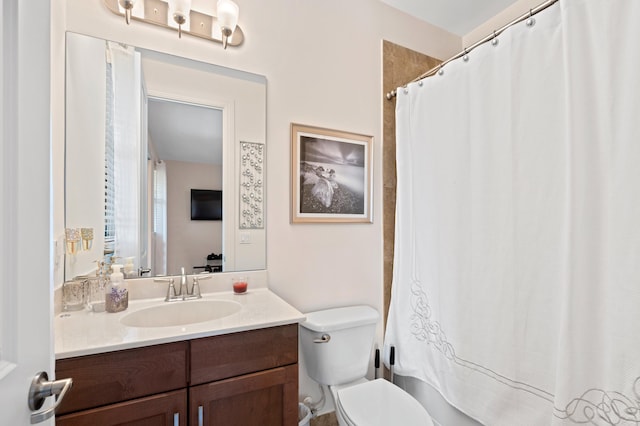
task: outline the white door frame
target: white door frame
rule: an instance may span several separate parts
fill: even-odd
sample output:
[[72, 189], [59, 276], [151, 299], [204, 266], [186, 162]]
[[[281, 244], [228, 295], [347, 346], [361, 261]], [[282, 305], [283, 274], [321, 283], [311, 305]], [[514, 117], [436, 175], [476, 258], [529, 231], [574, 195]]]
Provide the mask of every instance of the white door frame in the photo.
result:
[[[5, 368], [0, 370], [0, 424], [28, 425], [31, 413], [27, 404], [27, 395], [33, 376], [40, 371], [46, 371], [53, 378], [54, 366], [52, 320], [53, 307], [51, 189], [51, 40], [50, 36], [51, 14], [49, 1], [17, 0], [3, 0], [0, 7], [0, 56], [2, 63], [0, 74], [0, 91], [3, 99], [0, 114], [0, 132], [2, 138], [0, 164], [0, 361]], [[53, 425], [53, 421], [49, 420], [39, 424]], [[51, 404], [51, 397], [44, 407]]]

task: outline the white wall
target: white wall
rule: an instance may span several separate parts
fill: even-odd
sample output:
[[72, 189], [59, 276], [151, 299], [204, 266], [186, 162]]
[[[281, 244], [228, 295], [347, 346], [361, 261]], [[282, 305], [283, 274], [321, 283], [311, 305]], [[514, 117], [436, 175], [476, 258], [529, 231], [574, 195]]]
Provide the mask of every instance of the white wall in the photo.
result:
[[[125, 26], [123, 18], [111, 14], [100, 0], [66, 0], [66, 30], [95, 36], [264, 75], [267, 79], [267, 202], [266, 206], [267, 240], [267, 265], [270, 288], [302, 312], [328, 307], [365, 303], [382, 311], [382, 107], [384, 100], [382, 90], [382, 39], [387, 40], [444, 60], [461, 49], [460, 38], [402, 13], [377, 0], [270, 0], [239, 0], [241, 26], [246, 36], [245, 43], [239, 48], [222, 49], [220, 45], [186, 36], [179, 40], [175, 32], [135, 22]], [[373, 194], [373, 224], [290, 224], [290, 144], [289, 127], [292, 122], [374, 135]], [[301, 371], [301, 393], [318, 397], [318, 392]], [[53, 98], [54, 121], [63, 119], [64, 97]], [[61, 178], [54, 174], [54, 203], [60, 203], [63, 197]], [[63, 74], [63, 57], [54, 58], [55, 77]], [[63, 133], [54, 134], [54, 150], [64, 149]], [[53, 35], [53, 43], [64, 43], [59, 34]], [[57, 45], [53, 52], [64, 52], [64, 46]], [[64, 84], [64, 79], [58, 77], [54, 85]], [[62, 221], [56, 220], [59, 232]]]
[[222, 221], [192, 221], [190, 214], [190, 189], [222, 189], [222, 171], [220, 166], [201, 163], [190, 163], [179, 161], [165, 161], [167, 173], [167, 275], [180, 275], [180, 267], [185, 267], [185, 271], [190, 274], [205, 271], [202, 269], [193, 271], [192, 266], [206, 266], [206, 256], [213, 252], [217, 254], [222, 252]]

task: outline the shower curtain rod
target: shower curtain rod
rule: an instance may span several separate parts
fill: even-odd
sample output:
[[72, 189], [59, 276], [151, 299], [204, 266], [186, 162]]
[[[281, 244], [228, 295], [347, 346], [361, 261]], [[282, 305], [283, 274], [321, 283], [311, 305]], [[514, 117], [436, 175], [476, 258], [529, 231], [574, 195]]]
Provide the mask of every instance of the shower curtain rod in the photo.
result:
[[[445, 65], [455, 60], [465, 56], [477, 47], [487, 42], [495, 40], [495, 44], [498, 42], [497, 37], [508, 28], [523, 21], [532, 19], [527, 24], [532, 26], [535, 22], [533, 16], [549, 7], [560, 0], [548, 0], [505, 25], [472, 45], [464, 49], [460, 52], [435, 67], [430, 69], [403, 86], [405, 88], [407, 84], [419, 81], [432, 76], [439, 72]], [[395, 89], [386, 94], [386, 99], [390, 100], [397, 96], [397, 91]]]

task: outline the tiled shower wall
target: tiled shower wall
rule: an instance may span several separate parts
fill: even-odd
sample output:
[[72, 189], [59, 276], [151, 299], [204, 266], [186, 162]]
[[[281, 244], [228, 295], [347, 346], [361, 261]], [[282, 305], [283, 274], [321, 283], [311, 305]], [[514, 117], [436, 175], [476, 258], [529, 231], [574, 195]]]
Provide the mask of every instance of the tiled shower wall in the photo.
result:
[[383, 274], [384, 292], [384, 321], [386, 322], [390, 301], [392, 281], [394, 248], [395, 207], [396, 203], [396, 172], [395, 97], [390, 100], [386, 99], [385, 94], [409, 82], [418, 76], [440, 64], [440, 60], [428, 56], [385, 40], [383, 44], [383, 92], [380, 97], [383, 104], [383, 230], [384, 270]]

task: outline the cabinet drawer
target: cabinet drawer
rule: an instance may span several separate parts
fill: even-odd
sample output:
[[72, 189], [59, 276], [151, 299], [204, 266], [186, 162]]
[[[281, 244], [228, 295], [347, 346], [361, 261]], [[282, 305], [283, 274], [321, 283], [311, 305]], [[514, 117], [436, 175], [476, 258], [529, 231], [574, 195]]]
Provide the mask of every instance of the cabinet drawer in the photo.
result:
[[56, 361], [56, 377], [71, 377], [74, 385], [62, 402], [57, 413], [61, 414], [96, 407], [186, 387], [187, 380], [188, 341], [167, 344], [60, 360]]
[[113, 426], [130, 424], [152, 426], [163, 426], [172, 425], [187, 426], [187, 390], [183, 390], [151, 396], [98, 408], [65, 415], [56, 418], [56, 426]]
[[198, 339], [191, 341], [191, 361], [190, 384], [195, 385], [268, 369], [298, 363], [298, 328], [297, 324], [288, 325]]

